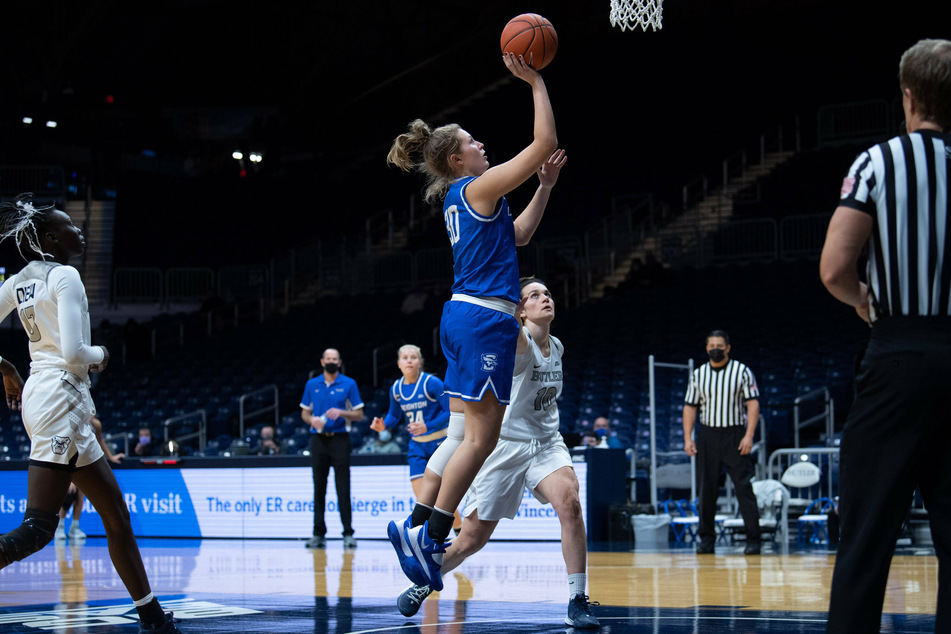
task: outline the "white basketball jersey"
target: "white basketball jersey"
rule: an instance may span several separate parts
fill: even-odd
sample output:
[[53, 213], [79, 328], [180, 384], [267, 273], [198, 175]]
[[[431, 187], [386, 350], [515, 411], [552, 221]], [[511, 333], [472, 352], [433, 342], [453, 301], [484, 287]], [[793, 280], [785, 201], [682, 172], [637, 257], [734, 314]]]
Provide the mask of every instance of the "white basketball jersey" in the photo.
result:
[[87, 298], [78, 271], [73, 267], [45, 261], [32, 261], [5, 283], [0, 294], [0, 314], [5, 315], [16, 310], [29, 339], [31, 359], [31, 371], [48, 368], [64, 369], [81, 378], [88, 380], [88, 365], [103, 361], [102, 348], [91, 346], [91, 332]]
[[525, 328], [528, 339], [528, 347], [524, 353], [516, 358], [510, 405], [506, 408], [500, 436], [525, 440], [546, 438], [559, 431], [559, 415], [556, 401], [562, 392], [563, 384], [563, 367], [562, 363], [563, 345], [557, 338], [550, 336], [550, 356], [545, 358], [531, 336]]

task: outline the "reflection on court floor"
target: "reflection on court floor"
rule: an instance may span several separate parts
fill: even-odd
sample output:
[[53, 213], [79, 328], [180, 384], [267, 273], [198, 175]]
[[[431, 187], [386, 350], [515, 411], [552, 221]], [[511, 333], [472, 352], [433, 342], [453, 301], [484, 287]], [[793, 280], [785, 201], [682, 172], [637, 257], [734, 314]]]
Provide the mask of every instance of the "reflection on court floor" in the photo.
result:
[[[404, 619], [395, 608], [395, 598], [408, 584], [387, 541], [363, 539], [355, 551], [343, 551], [341, 541], [332, 539], [324, 550], [306, 550], [302, 541], [162, 540], [140, 540], [155, 595], [181, 619], [184, 632], [305, 632], [341, 634], [355, 632], [481, 633], [572, 632], [563, 622], [567, 603], [566, 576], [559, 543], [494, 543], [446, 576], [444, 591], [429, 597], [416, 617]], [[699, 556], [683, 549], [658, 552], [591, 552], [589, 568], [589, 595], [601, 604], [593, 608], [602, 623], [601, 632], [823, 632], [834, 555], [820, 550], [781, 556], [766, 550], [762, 556], [744, 557], [737, 548], [721, 548], [715, 556]], [[136, 622], [136, 613], [110, 562], [105, 540], [92, 538], [77, 544], [52, 544], [34, 556], [0, 571], [0, 632], [127, 633]], [[929, 549], [898, 555], [893, 562], [882, 629], [888, 632], [933, 632], [938, 563]]]

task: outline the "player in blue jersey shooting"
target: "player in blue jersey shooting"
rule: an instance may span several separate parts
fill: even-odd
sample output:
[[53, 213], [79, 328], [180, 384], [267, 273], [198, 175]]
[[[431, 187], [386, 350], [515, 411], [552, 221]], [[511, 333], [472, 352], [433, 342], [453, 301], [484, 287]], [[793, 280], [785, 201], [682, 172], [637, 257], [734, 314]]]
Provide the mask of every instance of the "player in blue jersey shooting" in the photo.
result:
[[[510, 73], [531, 86], [534, 109], [533, 141], [512, 159], [490, 167], [482, 143], [455, 123], [433, 129], [421, 120], [412, 121], [408, 131], [395, 139], [386, 161], [406, 171], [418, 169], [428, 177], [424, 198], [429, 204], [441, 203], [454, 261], [453, 297], [444, 306], [440, 327], [441, 346], [448, 363], [445, 384], [451, 407], [448, 437], [429, 462], [443, 473], [436, 499], [421, 499], [401, 528], [392, 522], [387, 531], [406, 574], [415, 583], [442, 589], [440, 566], [456, 509], [485, 460], [496, 446], [506, 405], [510, 398], [519, 325], [515, 316], [519, 298], [519, 277], [516, 246], [526, 246], [537, 228], [566, 157], [564, 150], [558, 150], [553, 112], [544, 80], [523, 58], [506, 52], [502, 58]], [[504, 196], [535, 175], [539, 177], [539, 186], [529, 204], [515, 220]]]

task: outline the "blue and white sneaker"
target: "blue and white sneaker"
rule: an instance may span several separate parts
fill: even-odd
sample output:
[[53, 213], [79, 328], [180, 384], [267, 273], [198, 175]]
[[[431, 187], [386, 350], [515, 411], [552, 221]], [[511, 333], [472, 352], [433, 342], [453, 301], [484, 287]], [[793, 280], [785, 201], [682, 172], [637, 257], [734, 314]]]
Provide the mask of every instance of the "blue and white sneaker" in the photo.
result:
[[398, 526], [394, 521], [390, 521], [387, 526], [387, 535], [397, 554], [402, 569], [404, 573], [415, 585], [426, 585], [426, 578], [413, 556], [412, 550], [405, 538], [406, 531], [410, 530], [412, 527], [411, 517], [407, 517], [402, 526]]
[[424, 578], [421, 583], [412, 579], [416, 585], [428, 585], [434, 591], [440, 591], [444, 588], [441, 576], [441, 568], [443, 561], [443, 554], [451, 542], [437, 543], [428, 536], [428, 521], [422, 525], [412, 528], [404, 528], [405, 540], [410, 546], [414, 563], [421, 569]]

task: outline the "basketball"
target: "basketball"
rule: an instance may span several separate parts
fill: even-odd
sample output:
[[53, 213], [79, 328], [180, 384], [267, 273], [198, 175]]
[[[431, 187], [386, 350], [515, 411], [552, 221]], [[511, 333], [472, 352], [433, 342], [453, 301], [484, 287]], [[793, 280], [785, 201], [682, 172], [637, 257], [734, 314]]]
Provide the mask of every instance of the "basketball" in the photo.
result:
[[529, 65], [536, 70], [540, 70], [546, 67], [553, 59], [557, 50], [558, 42], [556, 31], [550, 21], [540, 15], [532, 13], [525, 13], [512, 18], [503, 29], [501, 37], [501, 49], [503, 53], [510, 52], [522, 56]]

